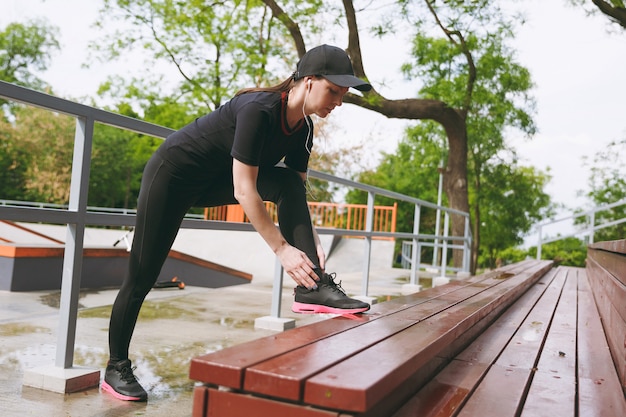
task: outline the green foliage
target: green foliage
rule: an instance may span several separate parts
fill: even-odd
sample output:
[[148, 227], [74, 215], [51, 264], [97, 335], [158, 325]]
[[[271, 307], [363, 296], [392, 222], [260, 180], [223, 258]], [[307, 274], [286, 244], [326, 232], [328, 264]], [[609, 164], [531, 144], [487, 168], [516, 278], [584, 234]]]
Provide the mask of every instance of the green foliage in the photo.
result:
[[[606, 148], [599, 151], [594, 155], [591, 161], [585, 157], [585, 165], [590, 167], [590, 176], [588, 180], [589, 191], [585, 196], [597, 207], [621, 201], [625, 203], [607, 210], [598, 211], [595, 215], [594, 224], [599, 225], [622, 219], [626, 219], [626, 170], [624, 166], [623, 159], [626, 152], [626, 139], [611, 142]], [[598, 230], [594, 233], [594, 241], [605, 241], [623, 239], [626, 235], [626, 222]], [[582, 217], [576, 220], [576, 224], [589, 224], [589, 219]]]
[[482, 185], [476, 196], [478, 202], [474, 203], [480, 210], [481, 225], [479, 225], [481, 238], [479, 266], [494, 268], [498, 258], [503, 258], [503, 254], [506, 249], [521, 244], [524, 236], [536, 222], [544, 218], [549, 212], [550, 198], [543, 190], [549, 179], [547, 175], [537, 171], [531, 167], [520, 167], [513, 164], [493, 164], [486, 167], [482, 174], [483, 178]]
[[43, 89], [46, 84], [36, 76], [35, 72], [47, 69], [53, 52], [59, 49], [59, 44], [57, 40], [58, 28], [48, 25], [42, 21], [31, 21], [25, 24], [17, 23], [10, 23], [0, 34], [0, 80], [35, 89]]
[[[434, 122], [424, 121], [406, 130], [406, 136], [401, 140], [395, 153], [391, 154], [384, 154], [380, 163], [374, 171], [366, 171], [358, 174], [357, 181], [396, 192], [430, 202], [437, 202], [438, 188], [439, 168], [445, 156], [445, 151], [442, 146], [442, 136], [441, 127]], [[411, 203], [391, 199], [381, 196], [377, 196], [374, 204], [383, 205], [392, 205], [398, 203], [396, 227], [397, 232], [413, 232], [415, 205]], [[420, 212], [420, 234], [435, 234], [436, 226], [436, 210], [428, 208], [422, 208]], [[351, 190], [346, 196], [347, 203], [362, 204], [367, 204], [367, 193], [357, 190]], [[423, 248], [422, 258], [432, 257], [432, 248]], [[397, 241], [396, 250], [400, 251], [401, 242]], [[442, 203], [445, 206], [445, 195]]]
[[531, 256], [528, 251], [517, 247], [508, 247], [498, 253], [498, 257], [495, 259], [495, 263], [489, 253], [484, 254], [479, 256], [479, 265], [486, 266], [492, 268], [514, 263], [519, 262]]
[[[542, 259], [550, 260], [554, 260], [556, 265], [572, 266], [577, 267], [585, 267], [585, 262], [587, 254], [587, 249], [585, 243], [581, 240], [574, 238], [566, 238], [554, 242], [542, 245]], [[531, 247], [528, 252], [530, 257], [536, 258], [537, 251], [537, 247]]]
[[7, 170], [0, 175], [8, 181], [0, 186], [0, 198], [63, 204], [68, 204], [75, 125], [74, 118], [31, 107], [17, 106], [13, 110], [14, 123], [2, 122], [0, 128], [1, 147], [7, 151], [0, 156], [0, 162]]
[[[109, 34], [91, 44], [91, 48], [102, 60], [118, 59], [127, 53], [142, 49], [146, 55], [147, 65], [156, 67], [164, 63], [172, 70], [170, 80], [179, 79], [173, 89], [178, 94], [177, 101], [189, 103], [202, 108], [204, 112], [213, 110], [244, 86], [273, 84], [285, 78], [294, 70], [293, 65], [297, 60], [294, 48], [285, 42], [289, 35], [285, 26], [274, 19], [268, 8], [259, 1], [206, 2], [201, 0], [174, 2], [167, 0], [105, 0], [98, 24], [102, 29], [107, 29], [107, 23], [120, 20], [129, 23], [113, 35]], [[311, 14], [320, 8], [322, 2], [293, 1], [288, 3], [290, 15], [293, 19]], [[303, 28], [316, 29], [316, 20], [311, 19], [302, 22]], [[152, 73], [141, 74], [144, 79], [154, 81]]]

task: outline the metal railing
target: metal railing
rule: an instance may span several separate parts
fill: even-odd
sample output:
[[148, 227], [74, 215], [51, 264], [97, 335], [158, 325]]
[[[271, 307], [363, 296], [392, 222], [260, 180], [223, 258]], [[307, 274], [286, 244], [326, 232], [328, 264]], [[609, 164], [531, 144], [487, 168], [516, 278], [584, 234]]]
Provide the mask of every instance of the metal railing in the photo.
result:
[[[537, 232], [537, 253], [536, 258], [540, 261], [542, 253], [542, 245], [554, 242], [568, 238], [581, 236], [588, 238], [588, 244], [594, 243], [594, 237], [595, 231], [614, 226], [626, 222], [626, 218], [619, 219], [599, 224], [596, 224], [596, 213], [608, 210], [619, 206], [626, 205], [626, 199], [623, 199], [610, 204], [599, 206], [587, 211], [576, 213], [547, 222], [542, 223], [536, 226]], [[572, 221], [579, 218], [586, 218], [587, 221], [571, 233], [543, 239], [543, 233], [546, 228], [560, 223]]]
[[[81, 278], [84, 235], [86, 225], [99, 226], [130, 227], [135, 223], [135, 211], [120, 211], [116, 209], [95, 209], [87, 206], [87, 199], [93, 135], [95, 122], [163, 139], [174, 130], [73, 102], [0, 81], [0, 97], [13, 101], [74, 117], [76, 122], [69, 202], [67, 206], [57, 207], [16, 204], [0, 205], [0, 219], [27, 222], [61, 224], [67, 225], [64, 254], [60, 304], [60, 318], [55, 366], [66, 369], [72, 367], [73, 361], [78, 304]], [[471, 240], [468, 214], [394, 192], [312, 170], [308, 170], [311, 177], [364, 191], [368, 194], [365, 230], [345, 230], [329, 228], [317, 228], [320, 234], [364, 237], [364, 248], [362, 294], [367, 297], [368, 289], [372, 237], [411, 239], [415, 248], [420, 241], [436, 239], [444, 244], [453, 240], [463, 242], [464, 260], [463, 270], [469, 271]], [[373, 231], [375, 196], [383, 196], [413, 204], [415, 208], [413, 233]], [[445, 213], [446, 225], [451, 214], [459, 215], [465, 219], [465, 236], [449, 237], [447, 225], [443, 236], [419, 234], [420, 214], [423, 208], [435, 209]], [[252, 224], [213, 221], [186, 217], [181, 224], [182, 228], [245, 231], [254, 231]], [[274, 281], [271, 312], [273, 317], [280, 317], [280, 306], [283, 272], [278, 261]], [[411, 282], [415, 284], [418, 266], [416, 250], [412, 256]], [[444, 266], [447, 260], [442, 259]]]

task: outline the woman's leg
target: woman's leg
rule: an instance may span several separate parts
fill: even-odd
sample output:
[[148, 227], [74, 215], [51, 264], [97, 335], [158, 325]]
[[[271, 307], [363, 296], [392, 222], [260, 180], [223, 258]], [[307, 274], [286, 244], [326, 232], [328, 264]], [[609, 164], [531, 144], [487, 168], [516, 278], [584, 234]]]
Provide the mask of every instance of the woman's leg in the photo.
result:
[[176, 236], [182, 220], [192, 203], [191, 193], [182, 186], [176, 183], [176, 178], [170, 174], [170, 169], [156, 153], [148, 163], [144, 171], [138, 202], [137, 216], [132, 247], [130, 255], [128, 272], [113, 305], [110, 322], [109, 335], [110, 363], [127, 359], [131, 339], [142, 303], [155, 282], [167, 257]]

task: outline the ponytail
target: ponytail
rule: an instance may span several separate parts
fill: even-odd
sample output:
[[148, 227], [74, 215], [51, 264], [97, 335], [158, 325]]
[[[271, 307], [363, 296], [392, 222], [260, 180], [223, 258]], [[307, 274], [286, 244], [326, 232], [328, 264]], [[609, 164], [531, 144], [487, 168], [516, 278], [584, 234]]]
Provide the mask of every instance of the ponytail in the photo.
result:
[[234, 96], [238, 96], [242, 94], [253, 92], [276, 92], [278, 93], [287, 92], [293, 87], [295, 83], [293, 75], [283, 81], [279, 84], [273, 86], [267, 87], [257, 87], [245, 88], [238, 91]]

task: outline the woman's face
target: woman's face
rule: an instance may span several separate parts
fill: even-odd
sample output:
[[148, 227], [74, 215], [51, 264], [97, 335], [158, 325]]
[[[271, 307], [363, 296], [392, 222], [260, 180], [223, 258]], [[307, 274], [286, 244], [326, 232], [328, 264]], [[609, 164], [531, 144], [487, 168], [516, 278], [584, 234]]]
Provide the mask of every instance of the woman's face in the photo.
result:
[[341, 87], [334, 84], [322, 77], [317, 78], [312, 78], [310, 83], [305, 86], [308, 89], [305, 106], [307, 114], [315, 114], [320, 117], [324, 118], [329, 115], [336, 106], [341, 106], [344, 95], [348, 92], [348, 87]]

